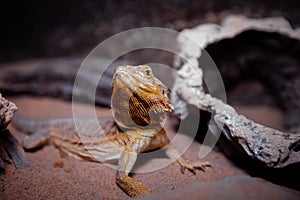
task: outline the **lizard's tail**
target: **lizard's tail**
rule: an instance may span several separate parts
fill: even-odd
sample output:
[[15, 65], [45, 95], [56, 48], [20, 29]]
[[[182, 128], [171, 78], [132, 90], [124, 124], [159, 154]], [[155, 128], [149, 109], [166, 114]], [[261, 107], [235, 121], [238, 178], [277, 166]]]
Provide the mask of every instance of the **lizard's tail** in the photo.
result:
[[14, 115], [12, 122], [13, 128], [14, 126], [17, 130], [28, 133], [31, 133], [37, 130], [42, 125], [42, 121], [38, 120], [35, 120], [27, 118], [22, 117], [18, 115]]

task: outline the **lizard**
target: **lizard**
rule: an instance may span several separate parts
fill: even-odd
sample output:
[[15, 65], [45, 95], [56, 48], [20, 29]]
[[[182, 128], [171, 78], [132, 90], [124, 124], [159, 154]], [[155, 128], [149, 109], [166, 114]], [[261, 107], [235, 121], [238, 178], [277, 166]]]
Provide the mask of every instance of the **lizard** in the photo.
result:
[[[166, 117], [167, 113], [172, 112], [173, 107], [168, 97], [168, 89], [163, 83], [154, 76], [151, 68], [147, 65], [129, 66], [120, 66], [115, 69], [112, 81], [112, 90], [111, 106], [112, 116], [99, 118], [96, 127], [89, 119], [81, 120], [78, 125], [83, 132], [79, 134], [76, 130], [74, 119], [56, 119], [45, 121], [34, 121], [24, 118], [17, 117], [14, 121], [14, 126], [18, 129], [30, 133], [21, 142], [24, 149], [33, 149], [50, 143], [69, 155], [81, 160], [92, 161], [104, 163], [118, 161], [116, 176], [116, 183], [125, 193], [131, 197], [139, 197], [151, 192], [147, 186], [129, 176], [129, 174], [135, 163], [139, 153], [162, 148], [165, 149], [166, 155], [172, 159], [177, 160], [183, 172], [187, 169], [195, 173], [196, 168], [205, 171], [205, 168], [211, 166], [210, 162], [190, 161], [181, 156], [178, 150], [169, 144], [169, 140], [163, 127], [162, 122]], [[80, 140], [84, 137], [84, 141]]]

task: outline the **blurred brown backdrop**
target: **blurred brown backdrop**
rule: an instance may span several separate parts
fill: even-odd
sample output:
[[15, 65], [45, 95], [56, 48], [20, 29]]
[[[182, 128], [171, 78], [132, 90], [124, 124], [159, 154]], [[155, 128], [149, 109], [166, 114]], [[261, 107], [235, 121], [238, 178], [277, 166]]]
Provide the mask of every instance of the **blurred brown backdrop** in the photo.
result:
[[203, 22], [217, 22], [228, 14], [243, 14], [247, 16], [256, 17], [276, 16], [281, 15], [287, 18], [291, 22], [294, 27], [300, 26], [299, 0], [287, 0], [283, 1], [277, 0], [255, 0], [249, 1], [229, 0], [217, 1], [193, 0], [142, 1], [134, 0], [130, 1], [114, 0], [110, 0], [94, 1], [90, 0], [82, 1], [60, 0], [46, 0], [44, 1], [10, 1], [2, 2], [0, 8], [1, 31], [0, 44], [0, 62], [32, 58], [62, 56], [86, 55], [92, 48], [105, 39], [121, 31], [133, 28], [145, 26], [156, 26], [169, 28], [177, 30], [198, 25]]

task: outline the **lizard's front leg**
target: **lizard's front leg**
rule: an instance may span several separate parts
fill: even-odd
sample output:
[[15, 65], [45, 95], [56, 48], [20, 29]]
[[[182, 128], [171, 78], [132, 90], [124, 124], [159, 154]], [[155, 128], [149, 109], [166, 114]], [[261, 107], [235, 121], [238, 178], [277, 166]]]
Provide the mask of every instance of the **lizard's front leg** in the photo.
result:
[[123, 151], [118, 163], [116, 182], [121, 189], [125, 192], [131, 197], [138, 197], [148, 193], [150, 193], [150, 191], [146, 186], [139, 182], [128, 176], [129, 173], [133, 167], [136, 161], [138, 153], [140, 152], [140, 146], [139, 148], [137, 144], [127, 144], [124, 151]]
[[[211, 167], [211, 164], [208, 162], [196, 162], [190, 161], [184, 158], [177, 149], [170, 144], [165, 131], [164, 129], [161, 129], [155, 137], [154, 137], [149, 146], [150, 147], [152, 147], [152, 149], [157, 148], [164, 148], [166, 152], [167, 156], [173, 160], [178, 160], [176, 161], [180, 164], [182, 172], [184, 173], [184, 169], [188, 169], [194, 173], [196, 169], [200, 169], [204, 171], [206, 167]], [[148, 149], [151, 150], [150, 148]]]
[[181, 155], [178, 150], [171, 145], [169, 145], [165, 148], [167, 156], [172, 159], [177, 160], [178, 163], [180, 164], [182, 173], [184, 173], [184, 170], [187, 169], [195, 173], [196, 169], [199, 169], [205, 171], [206, 167], [211, 167], [211, 164], [208, 162], [201, 162], [197, 161], [197, 162], [190, 161], [181, 156]]

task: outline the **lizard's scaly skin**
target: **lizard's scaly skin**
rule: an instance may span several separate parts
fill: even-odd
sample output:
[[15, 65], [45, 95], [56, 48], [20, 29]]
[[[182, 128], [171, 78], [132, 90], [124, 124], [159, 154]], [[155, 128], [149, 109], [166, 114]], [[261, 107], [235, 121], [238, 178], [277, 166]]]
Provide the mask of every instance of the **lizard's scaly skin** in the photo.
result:
[[[182, 168], [182, 172], [186, 168], [194, 172], [196, 168], [204, 170], [211, 165], [207, 162], [202, 163], [198, 162], [190, 162], [180, 157], [179, 153], [175, 148], [170, 145], [164, 129], [161, 124], [165, 117], [167, 112], [171, 112], [173, 108], [167, 96], [167, 89], [159, 80], [155, 78], [150, 67], [146, 65], [138, 66], [120, 66], [115, 71], [112, 84], [112, 109], [113, 117], [103, 118], [98, 119], [99, 126], [92, 123], [87, 119], [80, 120], [76, 127], [72, 119], [59, 119], [43, 121], [36, 121], [19, 118], [14, 119], [13, 123], [18, 129], [31, 134], [22, 140], [22, 146], [26, 149], [32, 149], [50, 143], [54, 144], [58, 148], [72, 156], [82, 160], [101, 162], [110, 162], [118, 160], [116, 179], [118, 186], [131, 197], [138, 197], [151, 192], [146, 186], [130, 177], [128, 175], [134, 164], [139, 153], [160, 148], [165, 148], [168, 156], [173, 159], [177, 159]], [[79, 135], [75, 127], [80, 128], [80, 135]]]

